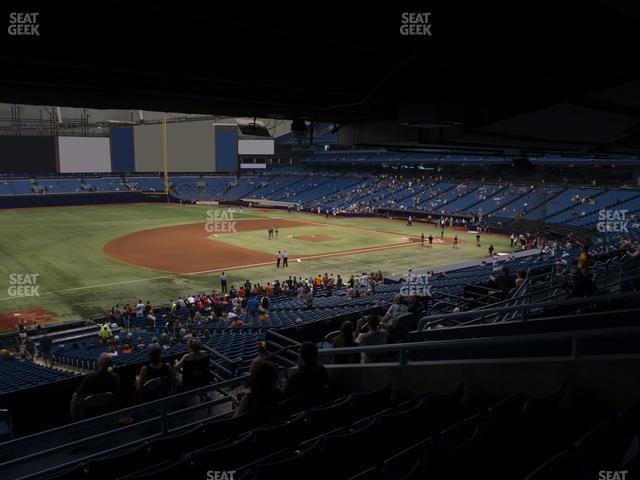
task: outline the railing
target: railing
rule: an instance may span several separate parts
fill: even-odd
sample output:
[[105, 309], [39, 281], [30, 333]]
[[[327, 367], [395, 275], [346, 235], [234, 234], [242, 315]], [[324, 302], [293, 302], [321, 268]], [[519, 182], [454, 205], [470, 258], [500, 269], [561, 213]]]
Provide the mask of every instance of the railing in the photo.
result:
[[[267, 342], [268, 346], [274, 347], [275, 351], [270, 352], [266, 357], [266, 359], [272, 360], [281, 365], [291, 367], [296, 365], [298, 363], [292, 358], [297, 358], [297, 351], [300, 347], [301, 344], [273, 330], [269, 330], [267, 333]], [[288, 358], [286, 354], [290, 354]]]
[[[553, 283], [558, 281], [555, 271], [555, 265], [549, 264], [539, 267], [534, 267], [528, 270], [523, 284], [512, 291], [511, 296], [503, 300], [496, 300], [503, 296], [503, 292], [489, 287], [473, 284], [476, 295], [472, 297], [466, 297], [439, 291], [433, 293], [433, 304], [429, 309], [429, 315], [440, 306], [457, 308], [461, 311], [475, 311], [502, 306], [518, 305], [530, 301], [534, 296], [538, 301], [542, 298], [552, 298], [557, 291], [558, 285], [541, 288], [537, 282], [543, 280]], [[485, 305], [469, 307], [482, 303]], [[481, 290], [487, 293], [480, 294]], [[544, 296], [548, 291], [548, 295]]]
[[[9, 469], [26, 467], [33, 462], [38, 465], [37, 471], [13, 478], [25, 479], [39, 477], [47, 473], [77, 464], [79, 458], [63, 463], [53, 460], [54, 466], [46, 467], [45, 457], [55, 455], [78, 446], [96, 445], [96, 452], [81, 455], [82, 459], [108, 455], [127, 447], [201, 423], [202, 417], [192, 422], [179, 421], [179, 426], [172, 429], [170, 425], [172, 420], [181, 419], [190, 414], [224, 404], [233, 400], [229, 395], [172, 411], [172, 406], [178, 402], [183, 402], [195, 397], [202, 398], [211, 392], [219, 392], [246, 382], [247, 375], [206, 386], [136, 406], [127, 408], [65, 426], [23, 437], [0, 444], [0, 472], [5, 479]], [[100, 440], [110, 439], [109, 444], [113, 444], [113, 439], [136, 431], [140, 431], [133, 435], [133, 441], [105, 449], [99, 445]], [[105, 428], [106, 425], [117, 425], [120, 418], [137, 415], [144, 419], [129, 425]], [[63, 440], [66, 437], [72, 437], [70, 441]], [[155, 427], [155, 433], [148, 432]], [[217, 418], [212, 416], [207, 421]]]
[[595, 265], [592, 269], [593, 279], [601, 290], [607, 290], [612, 288], [619, 290], [624, 282], [636, 278], [640, 275], [640, 261], [633, 259], [635, 261], [626, 261], [624, 256], [620, 258], [613, 258], [608, 261]]
[[473, 310], [466, 312], [438, 315], [434, 317], [423, 317], [418, 324], [418, 330], [427, 330], [443, 322], [450, 322], [460, 325], [467, 325], [471, 323], [486, 321], [494, 322], [495, 317], [510, 312], [519, 312], [518, 320], [523, 322], [527, 320], [532, 310], [541, 310], [560, 307], [576, 307], [597, 304], [601, 304], [612, 301], [638, 299], [637, 291], [628, 293], [603, 295], [565, 300], [554, 302], [530, 303], [477, 310]]
[[394, 353], [398, 354], [398, 360], [392, 363], [403, 365], [407, 364], [409, 359], [409, 353], [413, 351], [429, 352], [454, 347], [472, 347], [482, 346], [493, 347], [501, 345], [511, 345], [525, 342], [530, 343], [535, 343], [548, 341], [571, 340], [571, 351], [566, 355], [572, 359], [579, 359], [582, 355], [582, 343], [584, 339], [596, 338], [625, 337], [633, 335], [640, 335], [640, 326], [614, 328], [581, 330], [561, 332], [516, 335], [458, 339], [392, 344], [369, 346], [322, 349], [317, 352], [320, 358], [362, 353]]
[[[215, 378], [222, 380], [230, 379], [236, 377], [239, 364], [242, 360], [232, 360], [206, 344], [204, 344], [200, 347], [211, 354], [210, 363], [214, 368], [211, 372]], [[225, 375], [219, 375], [221, 371]]]

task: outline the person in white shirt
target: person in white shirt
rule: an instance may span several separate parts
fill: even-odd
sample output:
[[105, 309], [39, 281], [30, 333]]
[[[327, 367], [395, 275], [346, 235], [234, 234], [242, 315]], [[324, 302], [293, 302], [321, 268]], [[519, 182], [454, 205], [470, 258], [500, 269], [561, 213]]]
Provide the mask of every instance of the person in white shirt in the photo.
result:
[[135, 307], [136, 315], [136, 319], [142, 319], [144, 316], [144, 311], [145, 307], [144, 302], [143, 304], [141, 300], [138, 300], [138, 302]]
[[[359, 321], [354, 334], [356, 336], [355, 343], [361, 346], [383, 345], [387, 343], [388, 335], [387, 331], [380, 328], [380, 317], [376, 314], [371, 314], [366, 317], [366, 323], [368, 327], [368, 332], [360, 333], [365, 323], [365, 317], [361, 318]], [[361, 352], [361, 363], [373, 363], [379, 360], [382, 356], [382, 354], [369, 352]]]

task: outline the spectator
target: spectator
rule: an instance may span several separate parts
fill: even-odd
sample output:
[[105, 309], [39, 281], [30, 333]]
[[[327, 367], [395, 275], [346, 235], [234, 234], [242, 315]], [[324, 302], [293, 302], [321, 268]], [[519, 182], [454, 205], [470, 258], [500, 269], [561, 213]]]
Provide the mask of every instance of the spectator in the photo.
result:
[[262, 341], [261, 340], [258, 344], [257, 348], [258, 354], [252, 361], [250, 368], [250, 372], [253, 372], [259, 363], [263, 361], [266, 358], [267, 354], [266, 346], [266, 342]]
[[588, 245], [584, 244], [582, 248], [582, 251], [578, 259], [578, 267], [583, 274], [583, 275], [588, 276], [590, 267], [593, 259], [588, 250]]
[[[332, 341], [333, 348], [343, 348], [356, 347], [357, 345], [354, 340], [353, 329], [353, 324], [349, 321], [345, 321], [341, 324], [340, 333]], [[337, 364], [354, 363], [358, 361], [358, 356], [353, 354], [334, 354], [334, 363]]]
[[119, 304], [116, 304], [112, 309], [111, 313], [112, 317], [112, 320], [119, 325], [122, 323], [122, 315], [123, 313], [119, 306]]
[[151, 331], [155, 330], [156, 328], [156, 318], [152, 309], [151, 308], [148, 312], [147, 317], [147, 329]]
[[46, 333], [40, 337], [39, 343], [39, 347], [41, 354], [43, 360], [46, 366], [52, 367], [53, 363], [52, 360], [52, 349], [53, 339]]
[[135, 311], [136, 321], [141, 322], [144, 316], [145, 306], [143, 302], [139, 298], [138, 302], [135, 307]]
[[177, 373], [182, 373], [186, 363], [193, 361], [200, 360], [208, 357], [209, 356], [206, 352], [201, 350], [201, 342], [197, 339], [193, 339], [189, 344], [189, 353], [185, 354], [180, 360], [175, 360], [174, 367]]
[[247, 320], [252, 322], [256, 322], [258, 314], [258, 309], [260, 305], [260, 301], [254, 296], [248, 300], [247, 305]]
[[414, 294], [410, 298], [410, 303], [408, 307], [407, 311], [414, 314], [417, 314], [423, 311], [424, 311], [424, 305], [419, 296]]
[[76, 390], [72, 397], [71, 404], [71, 415], [73, 420], [76, 421], [80, 419], [80, 408], [82, 400], [91, 395], [109, 392], [113, 394], [116, 398], [120, 395], [120, 380], [118, 375], [112, 371], [112, 358], [107, 352], [100, 354], [97, 360], [97, 371], [86, 375], [80, 385]]
[[[368, 328], [368, 331], [361, 333], [365, 323], [365, 317], [361, 318], [358, 323], [355, 333], [356, 337], [355, 341], [358, 345], [363, 346], [383, 345], [387, 343], [388, 334], [386, 330], [380, 328], [380, 318], [378, 314], [373, 313], [366, 316], [366, 324]], [[361, 352], [361, 363], [375, 363], [382, 355], [377, 353], [365, 352]]]
[[516, 274], [515, 285], [516, 287], [520, 287], [524, 281], [526, 277], [526, 271], [522, 270], [518, 270]]
[[305, 287], [305, 292], [303, 296], [307, 309], [313, 309], [313, 294], [312, 290], [308, 287]]
[[318, 364], [318, 351], [317, 346], [312, 342], [306, 341], [301, 344], [299, 356], [300, 362], [298, 370], [290, 376], [287, 382], [284, 394], [285, 398], [298, 396], [304, 403], [321, 395], [330, 382], [327, 372], [324, 366]]
[[382, 321], [385, 325], [392, 328], [395, 326], [396, 320], [401, 314], [407, 313], [408, 309], [404, 303], [404, 299], [402, 295], [399, 294], [394, 297], [393, 304], [389, 308], [385, 316]]
[[141, 392], [143, 387], [146, 382], [155, 378], [166, 377], [169, 381], [170, 386], [168, 394], [174, 389], [176, 381], [176, 371], [167, 363], [161, 360], [162, 350], [158, 347], [154, 347], [149, 350], [147, 365], [143, 366], [135, 381], [135, 387], [138, 392]]
[[36, 354], [36, 346], [34, 342], [31, 337], [27, 337], [24, 341], [23, 346], [23, 356], [25, 360], [33, 362]]
[[497, 288], [502, 291], [505, 296], [512, 289], [516, 287], [515, 279], [510, 275], [509, 268], [504, 265], [501, 270], [501, 273], [496, 279]]
[[239, 316], [232, 312], [231, 312], [227, 315], [228, 323], [228, 328], [231, 329], [242, 327], [246, 324], [245, 323]]
[[282, 397], [282, 392], [277, 388], [278, 374], [276, 367], [271, 361], [266, 361], [259, 362], [255, 369], [251, 372], [249, 382], [249, 391], [242, 399], [235, 413], [235, 417], [241, 415], [253, 408], [262, 408], [274, 405], [280, 401]]

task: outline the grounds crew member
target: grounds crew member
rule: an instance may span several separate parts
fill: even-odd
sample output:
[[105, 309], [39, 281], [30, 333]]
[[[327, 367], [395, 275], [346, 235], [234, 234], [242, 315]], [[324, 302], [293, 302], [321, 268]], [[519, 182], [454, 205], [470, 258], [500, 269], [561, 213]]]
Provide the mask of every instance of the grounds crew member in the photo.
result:
[[106, 344], [109, 339], [113, 336], [111, 329], [108, 323], [104, 323], [101, 327], [99, 332], [99, 336], [103, 344]]

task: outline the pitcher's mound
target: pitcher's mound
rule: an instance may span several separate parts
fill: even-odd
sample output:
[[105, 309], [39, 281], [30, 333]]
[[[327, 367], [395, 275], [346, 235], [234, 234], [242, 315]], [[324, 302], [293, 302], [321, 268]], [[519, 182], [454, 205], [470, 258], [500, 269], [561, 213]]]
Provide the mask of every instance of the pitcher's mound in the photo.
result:
[[328, 235], [300, 235], [295, 237], [300, 240], [301, 240], [317, 242], [336, 240], [336, 238]]

